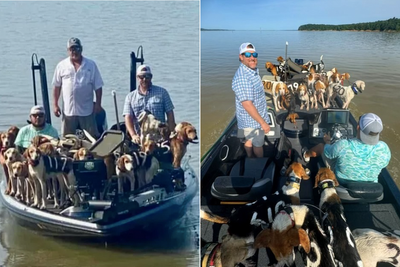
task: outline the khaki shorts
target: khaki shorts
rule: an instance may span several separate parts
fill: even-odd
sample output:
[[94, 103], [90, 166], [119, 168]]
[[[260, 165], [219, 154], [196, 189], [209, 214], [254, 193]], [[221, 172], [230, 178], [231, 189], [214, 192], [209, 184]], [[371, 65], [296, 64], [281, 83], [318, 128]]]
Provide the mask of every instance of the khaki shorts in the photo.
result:
[[265, 135], [264, 130], [260, 129], [249, 128], [246, 128], [242, 129], [238, 129], [238, 137], [241, 138], [245, 138], [246, 142], [247, 140], [251, 140], [254, 147], [261, 147], [264, 145], [264, 141]]
[[78, 126], [82, 129], [84, 129], [92, 135], [93, 137], [98, 138], [99, 134], [97, 129], [97, 125], [94, 114], [92, 114], [88, 116], [67, 116], [63, 115], [61, 128], [63, 137], [67, 134], [76, 134], [76, 130]]

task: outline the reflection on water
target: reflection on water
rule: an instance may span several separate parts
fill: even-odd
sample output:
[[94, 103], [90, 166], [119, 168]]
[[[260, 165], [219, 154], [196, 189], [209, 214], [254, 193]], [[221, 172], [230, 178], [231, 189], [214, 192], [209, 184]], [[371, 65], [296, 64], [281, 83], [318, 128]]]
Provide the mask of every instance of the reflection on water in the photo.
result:
[[[201, 85], [201, 138], [201, 154], [204, 155], [220, 135], [234, 115], [234, 94], [231, 88], [232, 78], [239, 65], [238, 56], [238, 48], [242, 42], [253, 42], [259, 55], [258, 64], [261, 76], [269, 74], [264, 66], [267, 61], [277, 64], [276, 57], [285, 55], [285, 42], [289, 43], [287, 53], [291, 59], [302, 58], [305, 62], [310, 60], [318, 64], [321, 54], [327, 70], [336, 67], [339, 72], [348, 72], [351, 76], [350, 81], [361, 80], [365, 81], [366, 87], [364, 93], [356, 95], [349, 107], [356, 119], [363, 113], [372, 112], [377, 114], [383, 119], [384, 129], [380, 137], [390, 146], [392, 157], [388, 168], [398, 185], [400, 185], [399, 176], [400, 154], [400, 127], [397, 109], [400, 92], [398, 88], [398, 74], [400, 67], [400, 33], [360, 32], [316, 32], [280, 31], [231, 31], [227, 32], [202, 32]], [[214, 44], [218, 41], [218, 45]]]

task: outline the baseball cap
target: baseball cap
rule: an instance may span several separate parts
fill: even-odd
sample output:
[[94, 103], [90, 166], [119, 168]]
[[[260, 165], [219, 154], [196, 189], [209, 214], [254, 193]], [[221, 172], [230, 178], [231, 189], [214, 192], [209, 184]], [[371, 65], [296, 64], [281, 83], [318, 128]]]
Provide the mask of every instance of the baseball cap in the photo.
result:
[[77, 38], [73, 37], [69, 39], [67, 43], [67, 48], [69, 49], [71, 47], [75, 46], [82, 47], [80, 40]]
[[32, 107], [30, 111], [30, 115], [39, 114], [44, 114], [45, 112], [45, 110], [43, 106], [41, 105], [36, 105]]
[[140, 75], [144, 75], [148, 74], [152, 75], [151, 70], [151, 68], [147, 65], [140, 65], [137, 69], [137, 73], [138, 77]]
[[[248, 42], [244, 43], [242, 43], [239, 49], [239, 54], [242, 54], [247, 51], [252, 52], [256, 52], [255, 47], [254, 45]], [[253, 48], [247, 48], [250, 44]]]
[[379, 141], [379, 135], [380, 133], [383, 129], [383, 125], [381, 119], [376, 115], [372, 113], [367, 113], [363, 115], [362, 115], [359, 122], [360, 132], [360, 138], [363, 143], [371, 145], [376, 145]]

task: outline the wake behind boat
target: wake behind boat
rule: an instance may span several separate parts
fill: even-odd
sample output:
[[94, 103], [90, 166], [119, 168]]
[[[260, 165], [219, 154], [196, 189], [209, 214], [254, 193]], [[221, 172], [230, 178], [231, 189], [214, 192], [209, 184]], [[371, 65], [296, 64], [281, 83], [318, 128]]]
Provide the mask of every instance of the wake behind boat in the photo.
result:
[[[99, 238], [106, 239], [120, 236], [128, 233], [166, 229], [177, 226], [180, 220], [191, 206], [193, 199], [198, 191], [198, 181], [195, 172], [189, 163], [190, 155], [186, 155], [183, 159], [180, 170], [173, 170], [170, 150], [154, 148], [154, 156], [149, 156], [145, 153], [140, 151], [139, 147], [126, 138], [125, 123], [119, 123], [115, 95], [113, 91], [117, 119], [117, 123], [108, 130], [104, 131], [99, 139], [95, 140], [83, 130], [79, 130], [76, 135], [72, 135], [59, 139], [52, 139], [43, 135], [44, 140], [68, 158], [78, 155], [72, 163], [72, 171], [77, 183], [67, 185], [70, 195], [63, 203], [56, 204], [56, 197], [61, 195], [60, 180], [53, 182], [53, 191], [49, 190], [49, 194], [46, 206], [32, 206], [32, 196], [6, 193], [8, 185], [4, 179], [0, 185], [0, 199], [2, 203], [18, 223], [44, 235], [83, 238]], [[153, 157], [159, 160], [159, 167], [151, 178], [151, 182], [140, 186], [136, 180], [132, 184], [125, 182], [111, 172], [115, 171], [120, 156], [135, 153], [143, 157], [144, 161]], [[34, 53], [32, 57], [32, 69], [34, 89], [34, 103], [37, 104], [35, 78], [35, 69], [40, 71], [42, 103], [46, 110], [47, 122], [51, 123], [44, 58], [39, 61]], [[144, 62], [142, 50], [139, 58], [131, 52], [131, 90], [136, 90], [136, 64]], [[81, 150], [93, 156], [81, 159], [79, 154]], [[184, 184], [177, 185], [177, 180], [184, 181]], [[75, 198], [80, 200], [74, 203]]]
[[[264, 138], [264, 158], [248, 158], [244, 149], [244, 140], [237, 136], [238, 130], [236, 117], [233, 118], [214, 145], [203, 155], [201, 163], [201, 207], [202, 213], [201, 228], [202, 266], [219, 266], [224, 250], [229, 259], [235, 258], [239, 262], [253, 266], [270, 266], [271, 255], [263, 248], [252, 252], [254, 240], [259, 232], [272, 226], [274, 210], [268, 216], [269, 220], [256, 219], [259, 213], [267, 213], [267, 210], [254, 210], [243, 217], [244, 212], [232, 213], [245, 205], [258, 204], [263, 196], [267, 202], [273, 193], [290, 183], [298, 183], [300, 203], [307, 206], [322, 224], [323, 214], [318, 207], [319, 201], [319, 189], [314, 187], [316, 174], [325, 164], [321, 157], [313, 158], [308, 163], [303, 160], [302, 147], [310, 148], [323, 141], [324, 134], [330, 132], [334, 140], [355, 138], [357, 131], [357, 121], [348, 109], [342, 109], [344, 104], [343, 99], [339, 94], [329, 101], [329, 108], [318, 99], [317, 108], [303, 108], [300, 98], [296, 94], [295, 107], [287, 109], [281, 108], [278, 98], [274, 99], [273, 91], [277, 86], [277, 80], [282, 80], [292, 92], [298, 91], [301, 83], [307, 84], [309, 69], [303, 68], [302, 64], [297, 64], [286, 57], [281, 69], [282, 73], [262, 76], [270, 120], [270, 131]], [[358, 228], [370, 228], [382, 232], [400, 229], [400, 192], [388, 170], [384, 168], [379, 176], [378, 183], [356, 182], [338, 186], [336, 190], [342, 202], [347, 223], [351, 230]], [[302, 165], [310, 179], [296, 179], [287, 175], [287, 168], [294, 161]], [[294, 266], [304, 266], [305, 254], [296, 252]], [[247, 224], [254, 233], [241, 239], [237, 236], [232, 236], [232, 231], [244, 234]], [[389, 255], [396, 259], [395, 253], [376, 251], [381, 258], [391, 262]], [[311, 251], [310, 258], [315, 256], [314, 261], [331, 255], [322, 255]], [[240, 221], [244, 221], [238, 228], [230, 229], [226, 223], [236, 226]], [[394, 242], [389, 245], [396, 250], [399, 244]], [[311, 97], [312, 93], [306, 89], [306, 93]], [[392, 266], [381, 263], [377, 266]], [[393, 240], [399, 240], [398, 236]]]

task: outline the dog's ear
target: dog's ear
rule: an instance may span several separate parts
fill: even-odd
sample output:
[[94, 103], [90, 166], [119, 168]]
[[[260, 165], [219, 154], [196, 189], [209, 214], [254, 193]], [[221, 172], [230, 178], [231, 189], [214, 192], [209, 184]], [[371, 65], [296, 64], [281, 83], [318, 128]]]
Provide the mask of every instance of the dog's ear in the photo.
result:
[[121, 172], [125, 172], [127, 171], [125, 167], [124, 161], [125, 157], [123, 154], [122, 156], [118, 158], [117, 163], [117, 165], [118, 167]]
[[261, 231], [257, 236], [254, 243], [254, 248], [261, 248], [270, 247], [272, 239], [272, 230], [270, 229], [265, 229]]
[[74, 153], [73, 158], [75, 160], [79, 160], [79, 150], [78, 150]]
[[30, 147], [26, 148], [23, 154], [24, 158], [29, 159], [30, 158], [29, 153], [29, 148]]
[[[295, 231], [298, 231], [297, 236], [299, 243], [303, 248], [307, 254], [309, 253], [311, 248], [310, 241], [309, 237], [307, 233], [304, 229], [299, 229]], [[293, 230], [295, 230], [294, 227]]]
[[320, 180], [321, 173], [319, 172], [318, 172], [315, 177], [315, 183], [314, 188], [317, 188]]

